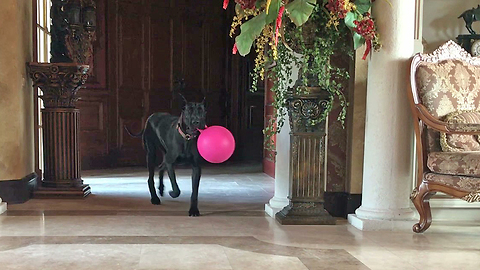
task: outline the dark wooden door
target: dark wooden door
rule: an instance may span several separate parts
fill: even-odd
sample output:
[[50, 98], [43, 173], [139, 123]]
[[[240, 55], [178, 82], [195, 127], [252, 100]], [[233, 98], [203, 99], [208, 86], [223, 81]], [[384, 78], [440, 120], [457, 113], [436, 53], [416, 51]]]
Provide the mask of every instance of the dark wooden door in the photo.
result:
[[201, 101], [206, 96], [209, 125], [225, 125], [226, 114], [224, 101], [226, 89], [224, 76], [226, 63], [226, 19], [221, 6], [206, 0], [202, 1], [112, 0], [109, 3], [110, 14], [109, 18], [108, 41], [112, 54], [110, 58], [110, 85], [114, 93], [112, 103], [117, 104], [112, 110], [112, 116], [118, 118], [110, 125], [116, 134], [113, 147], [117, 166], [145, 164], [145, 156], [140, 140], [129, 136], [124, 130], [124, 126], [135, 132], [140, 131], [147, 117], [153, 112], [167, 112], [179, 115], [182, 103], [176, 91], [175, 82], [183, 81], [186, 87], [178, 90], [189, 100]]
[[223, 125], [231, 130], [237, 140], [237, 149], [232, 159], [243, 160], [261, 159], [262, 152], [261, 148], [262, 142], [261, 126], [263, 122], [262, 93], [250, 94], [248, 90], [250, 86], [251, 59], [230, 55], [234, 40], [227, 36], [234, 9], [223, 10], [220, 2], [205, 0], [97, 0], [97, 40], [95, 44], [93, 73], [89, 79], [86, 89], [81, 90], [79, 103], [81, 123], [81, 145], [82, 169], [99, 168], [145, 164], [145, 155], [140, 139], [130, 137], [124, 130], [125, 125], [134, 133], [141, 130], [147, 117], [152, 113], [161, 111], [179, 115], [183, 103], [175, 91], [175, 83], [183, 81], [186, 87], [180, 91], [187, 99], [200, 101], [206, 96], [207, 110], [207, 125]]

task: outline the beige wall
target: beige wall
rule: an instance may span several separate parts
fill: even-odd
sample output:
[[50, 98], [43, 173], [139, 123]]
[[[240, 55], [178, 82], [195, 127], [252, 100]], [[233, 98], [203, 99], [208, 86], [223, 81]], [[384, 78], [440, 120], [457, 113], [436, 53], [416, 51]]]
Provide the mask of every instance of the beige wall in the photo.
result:
[[0, 11], [0, 131], [0, 181], [5, 180], [21, 179], [34, 171], [33, 107], [33, 90], [26, 71], [26, 62], [32, 61], [32, 0], [1, 0]]
[[[456, 41], [456, 37], [460, 34], [468, 34], [468, 31], [466, 30], [464, 20], [457, 17], [466, 10], [475, 7], [480, 4], [480, 1], [476, 0], [424, 0], [423, 27], [423, 37], [427, 44], [423, 51], [427, 52], [431, 52], [445, 42], [451, 39]], [[480, 22], [474, 22], [472, 26], [477, 33], [480, 33]]]

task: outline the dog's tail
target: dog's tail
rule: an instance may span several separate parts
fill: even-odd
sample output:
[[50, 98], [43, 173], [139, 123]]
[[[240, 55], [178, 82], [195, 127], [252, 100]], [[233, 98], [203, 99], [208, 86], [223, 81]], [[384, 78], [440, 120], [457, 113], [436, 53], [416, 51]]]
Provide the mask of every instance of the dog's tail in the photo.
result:
[[142, 137], [143, 133], [144, 133], [144, 129], [142, 129], [140, 133], [136, 134], [134, 134], [130, 131], [126, 125], [124, 125], [124, 128], [128, 134], [132, 137], [138, 138]]

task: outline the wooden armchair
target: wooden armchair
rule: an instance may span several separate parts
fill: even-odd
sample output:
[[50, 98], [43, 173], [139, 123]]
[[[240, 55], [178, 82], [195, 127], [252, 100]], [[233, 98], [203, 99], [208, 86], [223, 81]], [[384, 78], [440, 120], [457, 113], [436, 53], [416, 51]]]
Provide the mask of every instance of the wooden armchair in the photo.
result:
[[416, 150], [418, 161], [418, 170], [417, 185], [411, 195], [411, 199], [420, 215], [420, 221], [413, 226], [413, 231], [417, 233], [423, 232], [428, 229], [432, 221], [429, 200], [436, 192], [441, 192], [469, 202], [480, 202], [480, 141], [476, 134], [480, 134], [480, 58], [474, 58], [453, 41], [449, 41], [431, 54], [418, 54], [414, 56], [411, 63], [409, 96], [414, 122], [416, 137]]

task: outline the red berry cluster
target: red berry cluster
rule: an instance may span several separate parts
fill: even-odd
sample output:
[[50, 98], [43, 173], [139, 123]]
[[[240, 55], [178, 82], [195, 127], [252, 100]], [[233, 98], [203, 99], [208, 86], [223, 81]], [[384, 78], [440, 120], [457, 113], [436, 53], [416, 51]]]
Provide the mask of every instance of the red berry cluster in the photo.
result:
[[241, 5], [242, 9], [253, 9], [255, 6], [256, 0], [235, 0], [236, 3]]
[[376, 34], [375, 31], [375, 25], [373, 19], [371, 18], [369, 13], [367, 12], [361, 21], [354, 21], [355, 26], [354, 31], [361, 35], [363, 37], [367, 40], [372, 40], [374, 39]]
[[349, 10], [346, 9], [347, 6], [345, 2], [347, 2], [344, 0], [328, 0], [328, 2], [326, 6], [328, 10], [334, 14], [340, 19], [346, 18], [345, 17], [349, 11]]

